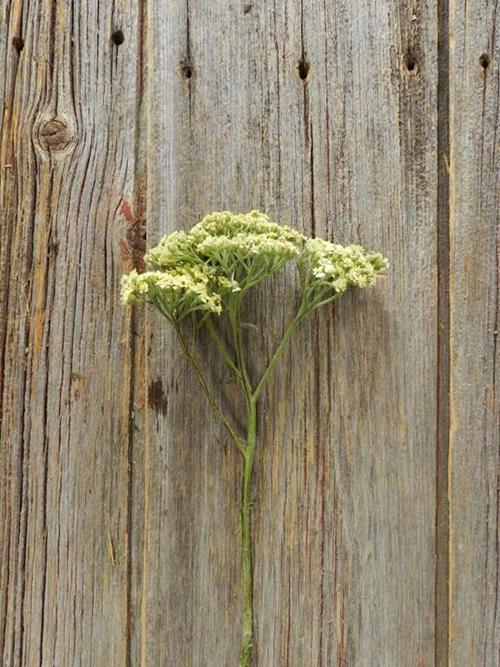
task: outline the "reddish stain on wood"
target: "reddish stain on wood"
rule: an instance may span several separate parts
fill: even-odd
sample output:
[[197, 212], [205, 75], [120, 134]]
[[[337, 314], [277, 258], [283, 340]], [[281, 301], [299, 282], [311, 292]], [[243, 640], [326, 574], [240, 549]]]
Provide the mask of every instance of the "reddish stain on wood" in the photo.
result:
[[119, 210], [120, 215], [125, 222], [124, 238], [120, 239], [119, 244], [121, 256], [125, 263], [139, 271], [143, 271], [145, 267], [144, 260], [144, 256], [146, 248], [146, 223], [144, 215], [145, 206], [144, 203], [144, 197], [141, 192], [132, 204], [127, 198], [122, 201]]

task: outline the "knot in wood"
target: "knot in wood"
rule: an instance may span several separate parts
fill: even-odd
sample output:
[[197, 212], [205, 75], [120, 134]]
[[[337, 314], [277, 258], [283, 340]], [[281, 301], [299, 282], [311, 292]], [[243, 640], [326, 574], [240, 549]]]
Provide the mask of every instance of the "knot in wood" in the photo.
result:
[[71, 141], [72, 137], [71, 132], [66, 123], [62, 120], [55, 118], [53, 118], [42, 123], [39, 129], [39, 141], [42, 148], [48, 152], [61, 151], [67, 147]]

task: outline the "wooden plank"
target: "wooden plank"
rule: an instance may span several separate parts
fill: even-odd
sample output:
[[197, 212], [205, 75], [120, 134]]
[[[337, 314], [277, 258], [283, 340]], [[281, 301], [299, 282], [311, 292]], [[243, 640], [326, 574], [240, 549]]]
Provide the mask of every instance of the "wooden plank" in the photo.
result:
[[[254, 511], [256, 639], [255, 665], [434, 665], [437, 334], [437, 3], [402, 5], [398, 2], [274, 3], [177, 3], [167, 15], [162, 2], [148, 1], [150, 92], [148, 162], [148, 232], [150, 244], [172, 229], [191, 226], [207, 211], [224, 208], [242, 210], [258, 207], [299, 229], [343, 242], [359, 242], [386, 252], [393, 264], [387, 282], [366, 294], [347, 296], [334, 314], [325, 312], [302, 329], [268, 391], [269, 407], [261, 408]], [[146, 525], [142, 661], [148, 665], [235, 665], [239, 644], [240, 610], [238, 522], [239, 462], [208, 409], [164, 322], [147, 312]], [[249, 306], [249, 315], [266, 323], [256, 346], [268, 352], [290, 307], [292, 274], [273, 280]], [[234, 399], [216, 359], [207, 351], [205, 367], [221, 398]]]
[[499, 133], [500, 57], [498, 3], [493, 0], [477, 0], [462, 6], [451, 3], [450, 32], [453, 36], [450, 52], [450, 136], [451, 158], [450, 208], [451, 222], [451, 361], [450, 502], [450, 665], [500, 665], [499, 515], [500, 420], [498, 332], [499, 286], [499, 205], [500, 190]]
[[[137, 105], [141, 96], [139, 62], [140, 20], [135, 2], [102, 3], [90, 0], [75, 4], [38, 0], [26, 3], [8, 1], [2, 5], [2, 49], [4, 106], [0, 160], [2, 175], [0, 198], [2, 215], [0, 272], [2, 276], [1, 345], [1, 436], [2, 448], [0, 524], [2, 528], [0, 567], [0, 663], [9, 667], [25, 665], [126, 665], [133, 654], [127, 620], [136, 603], [135, 571], [129, 555], [131, 544], [129, 494], [132, 490], [129, 406], [131, 390], [130, 322], [119, 303], [118, 288], [121, 272], [140, 256], [133, 232], [140, 217], [136, 147]], [[112, 33], [121, 29], [124, 39], [119, 46], [112, 41]]]
[[437, 150], [438, 154], [437, 209], [437, 271], [438, 305], [436, 405], [437, 419], [436, 442], [436, 552], [435, 628], [436, 644], [435, 663], [437, 667], [449, 665], [449, 499], [448, 476], [450, 426], [450, 349], [449, 320], [450, 316], [449, 297], [450, 272], [449, 213], [449, 138], [449, 3], [440, 1], [438, 7], [438, 122]]

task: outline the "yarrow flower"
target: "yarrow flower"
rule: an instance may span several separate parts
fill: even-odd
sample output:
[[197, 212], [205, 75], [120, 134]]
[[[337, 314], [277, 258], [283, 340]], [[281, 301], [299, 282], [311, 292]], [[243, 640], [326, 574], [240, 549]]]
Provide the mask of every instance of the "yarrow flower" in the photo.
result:
[[207, 216], [198, 224], [193, 227], [189, 235], [196, 245], [199, 256], [223, 273], [226, 277], [236, 280], [244, 293], [280, 269], [288, 261], [299, 256], [306, 237], [290, 228], [270, 221], [268, 216], [255, 210], [245, 214], [234, 214], [227, 211], [213, 213]]
[[[314, 310], [333, 301], [351, 288], [372, 285], [388, 266], [387, 260], [378, 253], [368, 253], [359, 245], [343, 246], [319, 239], [309, 239], [292, 229], [271, 221], [268, 216], [258, 211], [240, 214], [223, 211], [207, 215], [188, 232], [177, 231], [165, 237], [144, 256], [151, 270], [141, 273], [134, 270], [122, 277], [121, 296], [126, 304], [144, 303], [153, 305], [173, 326], [184, 354], [191, 364], [214, 412], [242, 458], [242, 490], [240, 509], [242, 553], [243, 627], [240, 667], [250, 667], [252, 659], [253, 615], [251, 522], [251, 478], [257, 435], [257, 407], [269, 379], [293, 332]], [[244, 325], [241, 321], [241, 307], [244, 294], [291, 261], [295, 261], [299, 272], [301, 298], [296, 314], [291, 320], [260, 378], [255, 381], [246, 363]], [[239, 385], [246, 408], [246, 423], [241, 431], [230, 415], [221, 408], [213, 394], [198, 362], [196, 352], [197, 332], [204, 325], [209, 337], [216, 347], [225, 366]], [[211, 316], [225, 314], [230, 335], [221, 335]], [[190, 345], [185, 336], [186, 329], [191, 333]], [[192, 325], [190, 329], [184, 324], [186, 319]]]
[[143, 302], [153, 305], [168, 319], [174, 323], [178, 323], [189, 314], [198, 311], [206, 311], [218, 314], [222, 312], [221, 292], [233, 289], [239, 289], [222, 277], [220, 279], [208, 270], [194, 266], [160, 271], [150, 271], [139, 274], [134, 270], [122, 278], [122, 298], [125, 303], [138, 303]]
[[363, 287], [374, 284], [376, 279], [388, 266], [388, 261], [379, 253], [366, 253], [362, 247], [358, 245], [343, 246], [320, 239], [308, 239], [298, 263], [303, 281], [308, 290], [318, 292], [332, 290], [337, 294], [341, 294], [351, 287]]
[[297, 260], [303, 291], [302, 311], [307, 312], [331, 297], [344, 293], [349, 287], [363, 287], [373, 284], [389, 263], [378, 253], [367, 253], [358, 245], [343, 246], [320, 239], [309, 238], [288, 227], [271, 221], [266, 214], [255, 210], [245, 214], [235, 214], [228, 211], [215, 212], [206, 216], [188, 232], [176, 231], [166, 236], [145, 255], [145, 260], [155, 270], [140, 274], [134, 271], [123, 278], [121, 295], [126, 303], [145, 302], [154, 305], [172, 322], [180, 322], [187, 314], [199, 312], [219, 314], [230, 305], [231, 295], [238, 294], [238, 300], [250, 289], [292, 260]]
[[160, 240], [157, 246], [153, 247], [145, 256], [145, 262], [157, 269], [167, 269], [172, 267], [187, 266], [198, 266], [203, 263], [197, 252], [193, 238], [188, 234], [182, 231], [176, 231]]

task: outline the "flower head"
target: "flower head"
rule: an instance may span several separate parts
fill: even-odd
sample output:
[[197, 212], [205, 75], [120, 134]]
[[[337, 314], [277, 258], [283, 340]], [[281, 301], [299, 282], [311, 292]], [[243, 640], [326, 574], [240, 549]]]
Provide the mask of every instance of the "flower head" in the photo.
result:
[[218, 279], [210, 271], [197, 267], [170, 268], [162, 271], [150, 271], [140, 274], [134, 270], [122, 277], [121, 293], [124, 303], [148, 303], [156, 306], [165, 317], [174, 323], [178, 323], [187, 315], [196, 311], [207, 311], [219, 314], [222, 309], [221, 296], [216, 288], [228, 289], [227, 285], [221, 285]]
[[[215, 212], [206, 216], [188, 232], [176, 231], [166, 236], [146, 254], [145, 259], [153, 270], [140, 274], [134, 271], [122, 278], [122, 298], [127, 303], [143, 302], [153, 304], [173, 323], [177, 323], [189, 314], [199, 311], [220, 314], [225, 307], [232, 309], [244, 293], [278, 270], [291, 260], [297, 261], [302, 281], [303, 295], [308, 310], [330, 300], [332, 295], [341, 294], [351, 287], [363, 287], [373, 284], [389, 263], [378, 253], [368, 253], [359, 245], [343, 246], [319, 239], [309, 239], [291, 228], [271, 221], [266, 214], [254, 210], [247, 213], [234, 214], [228, 211]], [[239, 294], [236, 300], [230, 298], [230, 294]]]
[[388, 267], [388, 261], [379, 253], [368, 253], [359, 245], [343, 246], [319, 239], [311, 239], [306, 242], [302, 255], [299, 260], [299, 264], [304, 282], [312, 293], [329, 289], [339, 294], [344, 292], [351, 287], [363, 287], [374, 284], [376, 279]]
[[199, 265], [203, 263], [198, 256], [195, 244], [191, 236], [183, 231], [175, 231], [161, 239], [157, 246], [151, 248], [145, 256], [145, 261], [156, 269], [166, 269], [183, 265]]
[[281, 268], [288, 261], [299, 256], [306, 237], [290, 228], [270, 221], [268, 216], [255, 210], [245, 214], [234, 214], [228, 211], [216, 212], [206, 216], [200, 223], [193, 227], [189, 235], [193, 241], [200, 257], [227, 277], [237, 281], [243, 293]]

